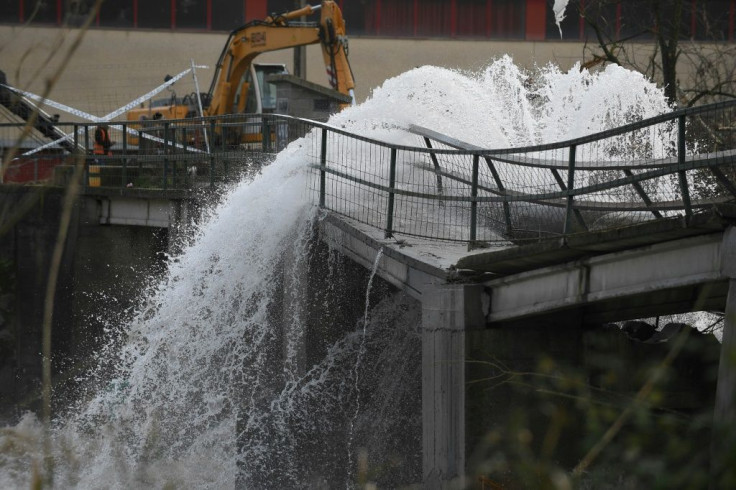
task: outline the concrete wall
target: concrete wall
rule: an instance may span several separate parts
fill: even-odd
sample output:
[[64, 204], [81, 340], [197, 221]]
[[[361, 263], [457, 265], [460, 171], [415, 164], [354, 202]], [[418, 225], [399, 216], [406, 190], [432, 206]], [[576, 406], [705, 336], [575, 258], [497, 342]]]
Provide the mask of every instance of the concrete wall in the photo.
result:
[[[84, 35], [78, 48], [64, 65], [64, 60], [79, 31], [66, 29], [8, 26], [0, 26], [0, 69], [7, 73], [9, 83], [41, 94], [46, 82], [61, 68], [60, 75], [50, 95], [52, 99], [98, 115], [111, 111], [162, 83], [166, 74], [174, 75], [189, 67], [193, 59], [196, 64], [209, 65], [209, 69], [197, 69], [200, 91], [208, 91], [214, 67], [227, 39], [226, 33], [178, 33], [156, 31], [92, 30]], [[508, 53], [522, 66], [527, 67], [552, 61], [566, 70], [583, 57], [583, 44], [575, 42], [544, 42], [467, 40], [350, 38], [350, 59], [356, 82], [356, 97], [359, 102], [364, 100], [387, 79], [419, 66], [432, 65], [464, 70], [477, 70], [487, 65], [491, 59]], [[319, 46], [308, 46], [307, 51], [307, 80], [326, 86], [327, 80]], [[257, 61], [286, 63], [292, 72], [292, 49], [260, 55]], [[191, 76], [176, 83], [177, 94], [182, 95], [195, 91]]]
[[[134, 303], [150, 276], [163, 268], [169, 233], [164, 229], [127, 226], [102, 226], [95, 220], [94, 200], [80, 200], [74, 211], [56, 290], [52, 333], [53, 371], [58, 387], [57, 396], [74, 388], [73, 377], [84, 369], [102, 340], [102, 333], [107, 321], [119, 319]], [[0, 283], [0, 353], [0, 420], [37, 407], [41, 374], [41, 338], [44, 303], [50, 259], [56, 242], [63, 195], [63, 188], [2, 185], [0, 189], [0, 256], [2, 260]]]
[[[63, 194], [55, 190], [40, 192], [38, 188], [23, 188], [11, 186], [1, 186], [0, 194], [0, 255], [5, 263], [2, 281], [8, 287], [3, 293], [7, 316], [0, 325], [4, 355], [0, 361], [0, 398], [5, 406], [7, 402], [24, 404], [29, 398], [29, 393], [37, 389], [41, 376], [41, 335], [47, 277], [51, 256], [57, 235], [59, 216]], [[58, 321], [61, 317], [70, 317], [71, 298], [68, 289], [71, 265], [66, 259], [62, 265], [54, 313], [55, 318], [54, 331], [63, 336], [69, 325]], [[62, 343], [58, 346], [65, 350], [67, 343]], [[4, 407], [0, 407], [0, 417], [3, 413]]]

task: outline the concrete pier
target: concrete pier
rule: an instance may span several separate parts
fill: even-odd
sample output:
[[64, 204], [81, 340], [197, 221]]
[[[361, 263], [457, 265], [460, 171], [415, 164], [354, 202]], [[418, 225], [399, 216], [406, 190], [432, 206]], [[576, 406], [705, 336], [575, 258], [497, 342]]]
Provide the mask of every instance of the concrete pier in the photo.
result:
[[468, 333], [484, 328], [482, 287], [478, 285], [448, 285], [435, 288], [425, 294], [422, 299], [422, 415], [423, 437], [423, 471], [425, 488], [435, 489], [446, 488], [467, 488], [466, 473], [466, 366]]
[[727, 424], [734, 424], [736, 420], [736, 227], [730, 227], [724, 235], [720, 258], [721, 274], [728, 278], [728, 292], [726, 298], [724, 312], [724, 324], [720, 360], [718, 374], [718, 387], [716, 395], [715, 417], [716, 423]]

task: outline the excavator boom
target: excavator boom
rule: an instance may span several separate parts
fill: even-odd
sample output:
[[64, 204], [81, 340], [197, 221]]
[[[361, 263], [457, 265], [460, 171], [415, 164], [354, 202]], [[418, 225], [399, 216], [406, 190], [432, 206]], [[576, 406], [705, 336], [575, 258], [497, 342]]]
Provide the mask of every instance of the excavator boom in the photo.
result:
[[[348, 61], [348, 45], [342, 13], [333, 0], [322, 0], [319, 5], [309, 5], [297, 10], [252, 21], [231, 32], [216, 65], [209, 91], [205, 94], [192, 94], [180, 99], [172, 92], [172, 97], [164, 101], [153, 101], [148, 108], [133, 109], [127, 113], [127, 118], [133, 128], [144, 125], [143, 121], [150, 119], [180, 119], [190, 117], [200, 113], [205, 116], [217, 116], [231, 114], [255, 114], [274, 111], [275, 107], [275, 88], [266, 82], [267, 75], [277, 75], [285, 72], [284, 65], [267, 65], [254, 63], [256, 57], [262, 53], [320, 43], [330, 86], [336, 91], [349, 97], [355, 104], [353, 75]], [[256, 123], [238, 134], [230, 132], [229, 138], [247, 144], [261, 141], [262, 136]], [[319, 22], [301, 22], [300, 19], [320, 12]], [[202, 111], [192, 102], [200, 100]], [[131, 144], [138, 144], [137, 138], [131, 138]]]
[[[248, 86], [247, 73], [255, 58], [260, 54], [266, 52], [320, 43], [330, 84], [332, 88], [353, 98], [354, 81], [347, 57], [347, 39], [345, 33], [345, 26], [341, 11], [334, 1], [324, 0], [317, 6], [307, 6], [301, 9], [269, 17], [262, 21], [253, 21], [232, 32], [218, 62], [209, 93], [209, 106], [205, 111], [206, 115], [218, 115], [244, 111], [244, 99]], [[321, 14], [319, 23], [290, 23], [296, 19], [315, 13], [319, 10]]]

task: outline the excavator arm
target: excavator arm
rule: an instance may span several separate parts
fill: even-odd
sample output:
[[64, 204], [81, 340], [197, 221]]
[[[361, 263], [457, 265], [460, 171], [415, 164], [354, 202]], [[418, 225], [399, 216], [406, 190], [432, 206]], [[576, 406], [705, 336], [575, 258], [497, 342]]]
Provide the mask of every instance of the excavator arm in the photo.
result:
[[322, 51], [329, 81], [332, 88], [350, 97], [355, 104], [354, 89], [354, 81], [348, 58], [348, 44], [344, 20], [338, 6], [332, 1], [326, 1], [322, 3], [320, 27]]
[[[279, 15], [271, 16], [262, 21], [253, 21], [232, 32], [218, 62], [209, 93], [209, 107], [205, 110], [206, 115], [218, 115], [242, 111], [244, 103], [235, 97], [247, 93], [246, 75], [255, 58], [261, 53], [295, 47], [320, 43], [330, 84], [334, 89], [354, 99], [354, 82], [347, 56], [347, 39], [345, 35], [345, 26], [341, 11], [334, 1], [324, 0], [317, 6], [307, 6], [301, 9]], [[319, 10], [321, 14], [319, 23], [297, 23], [295, 20], [312, 14]]]

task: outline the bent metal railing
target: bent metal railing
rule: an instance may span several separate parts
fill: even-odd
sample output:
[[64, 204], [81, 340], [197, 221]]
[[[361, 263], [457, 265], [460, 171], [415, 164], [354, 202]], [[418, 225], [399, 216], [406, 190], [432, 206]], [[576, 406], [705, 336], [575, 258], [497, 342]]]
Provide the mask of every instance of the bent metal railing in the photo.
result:
[[369, 225], [383, 228], [386, 236], [401, 234], [474, 243], [509, 244], [586, 231], [620, 227], [647, 220], [678, 216], [688, 217], [702, 209], [736, 199], [736, 103], [731, 102], [678, 111], [570, 141], [522, 148], [483, 149], [418, 126], [396, 130], [398, 141], [416, 141], [416, 147], [378, 142], [323, 125], [315, 130], [312, 159], [319, 175], [318, 183], [312, 186], [322, 207]]
[[[736, 101], [677, 111], [570, 141], [519, 148], [486, 149], [463, 142], [461, 134], [445, 135], [417, 126], [406, 128], [382, 126], [384, 141], [326, 124], [278, 115], [233, 115], [228, 117], [133, 123], [110, 123], [119, 141], [110, 157], [88, 155], [94, 127], [77, 124], [66, 129], [86, 159], [86, 185], [149, 187], [168, 189], [212, 187], [254, 171], [273, 160], [275, 153], [291, 142], [313, 172], [309, 185], [316, 204], [329, 211], [382, 230], [385, 236], [406, 235], [435, 239], [490, 244], [520, 243], [587, 231], [625, 226], [647, 220], [690, 215], [710, 206], [736, 200]], [[60, 148], [47, 151], [62, 153]]]

